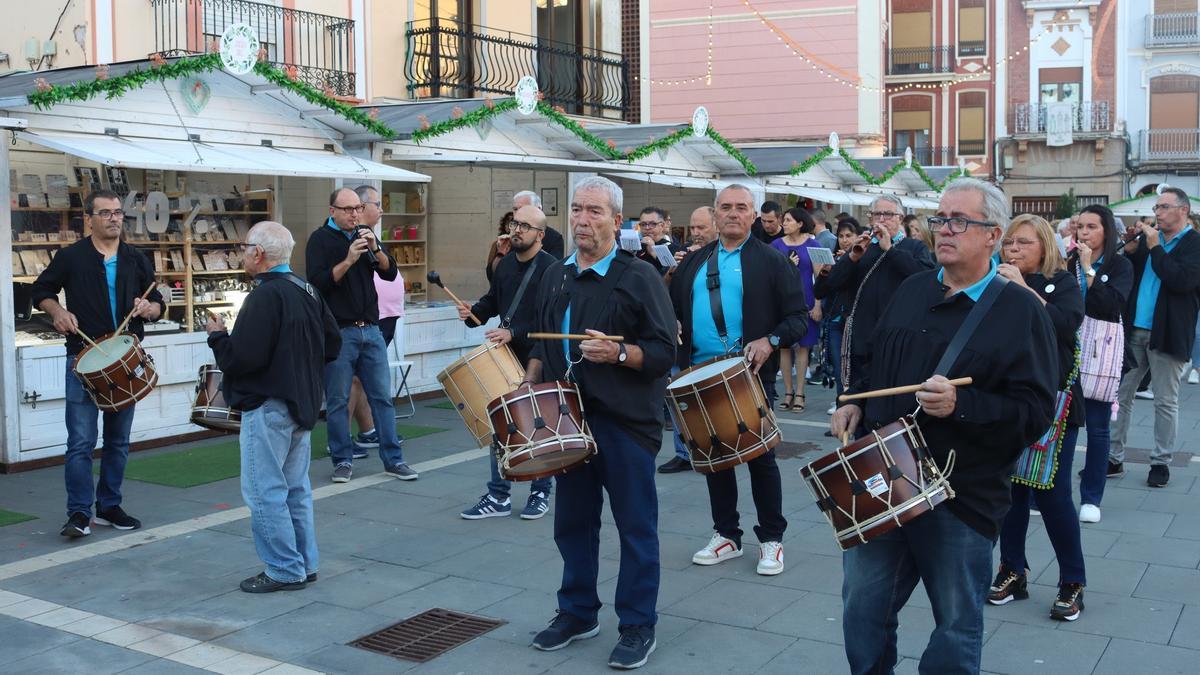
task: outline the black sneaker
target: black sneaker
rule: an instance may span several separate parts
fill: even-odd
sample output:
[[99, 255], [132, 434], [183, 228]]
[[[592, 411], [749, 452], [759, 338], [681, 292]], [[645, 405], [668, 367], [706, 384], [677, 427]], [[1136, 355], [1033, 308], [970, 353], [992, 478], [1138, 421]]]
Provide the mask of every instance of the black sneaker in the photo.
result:
[[548, 627], [536, 635], [532, 642], [533, 647], [542, 651], [553, 651], [564, 648], [576, 639], [589, 639], [599, 634], [599, 626], [598, 621], [594, 620], [588, 623], [568, 613], [559, 611]]
[[668, 474], [673, 473], [688, 471], [692, 469], [690, 461], [676, 456], [657, 468], [658, 473]]
[[245, 592], [250, 593], [268, 593], [278, 591], [288, 591], [301, 590], [306, 587], [307, 582], [303, 581], [287, 583], [277, 581], [271, 578], [264, 572], [255, 576], [244, 580], [240, 584], [240, 589]]
[[118, 505], [102, 511], [97, 504], [97, 511], [93, 521], [96, 525], [110, 526], [118, 530], [132, 530], [141, 528], [141, 522], [137, 519], [130, 516]]
[[404, 463], [400, 462], [386, 469], [385, 473], [391, 476], [405, 481], [418, 479], [419, 474]]
[[356, 445], [365, 448], [378, 448], [380, 443], [379, 433], [378, 430], [373, 430], [369, 432], [361, 432], [356, 435], [353, 440]]
[[634, 669], [642, 666], [648, 661], [649, 655], [656, 649], [655, 631], [653, 626], [627, 626], [621, 628], [621, 637], [610, 656], [608, 664], [611, 668], [622, 669]]
[[1078, 583], [1065, 583], [1060, 585], [1059, 593], [1049, 613], [1052, 619], [1067, 621], [1074, 621], [1078, 619], [1084, 606], [1083, 599], [1083, 585]]
[[1027, 586], [1027, 578], [1025, 574], [1019, 575], [1002, 564], [996, 577], [990, 588], [987, 599], [990, 604], [997, 605], [1003, 605], [1015, 600], [1023, 600], [1029, 597]]
[[70, 514], [68, 520], [61, 529], [60, 535], [71, 538], [80, 538], [91, 534], [90, 525], [90, 518], [82, 512], [75, 512]]
[[366, 448], [358, 445], [354, 444], [351, 455], [353, 460], [369, 458], [369, 454]]
[[306, 575], [305, 583], [308, 584], [315, 583], [318, 578], [318, 572], [314, 572]]
[[1170, 473], [1167, 465], [1151, 465], [1146, 483], [1151, 487], [1162, 487], [1166, 486], [1170, 478]]
[[1117, 478], [1123, 476], [1125, 473], [1123, 462], [1114, 462], [1110, 461], [1107, 463], [1106, 474], [1106, 478]]

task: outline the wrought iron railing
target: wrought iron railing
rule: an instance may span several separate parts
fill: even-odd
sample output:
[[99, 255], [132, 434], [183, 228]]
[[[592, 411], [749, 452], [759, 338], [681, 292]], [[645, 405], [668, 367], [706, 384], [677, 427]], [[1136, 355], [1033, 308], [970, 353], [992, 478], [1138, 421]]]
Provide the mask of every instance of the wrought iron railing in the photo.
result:
[[944, 147], [920, 147], [912, 148], [913, 161], [925, 166], [947, 166], [955, 164], [955, 147], [946, 146]]
[[1145, 19], [1145, 46], [1150, 47], [1191, 47], [1200, 46], [1200, 13], [1168, 13], [1147, 15]]
[[295, 67], [297, 78], [320, 89], [328, 88], [338, 96], [349, 97], [355, 95], [354, 41], [355, 23], [352, 19], [285, 8], [269, 4], [244, 0], [151, 0], [155, 52], [168, 56], [204, 53], [212, 41], [220, 36], [229, 25], [244, 23], [254, 28], [271, 64], [282, 68]]
[[965, 139], [959, 138], [957, 150], [959, 156], [983, 156], [987, 154], [987, 141], [983, 139]]
[[[1072, 131], [1078, 133], [1104, 133], [1112, 130], [1109, 101], [1087, 101], [1072, 105]], [[1014, 133], [1019, 134], [1047, 134], [1047, 104], [1017, 103], [1014, 107]]]
[[628, 86], [628, 61], [619, 55], [590, 48], [440, 19], [409, 22], [407, 32], [408, 44], [405, 68], [411, 98], [469, 98], [484, 94], [511, 95], [522, 75], [535, 75], [545, 102], [562, 107], [570, 113], [595, 116], [623, 117], [626, 110]]
[[1144, 162], [1149, 161], [1179, 160], [1200, 162], [1200, 128], [1180, 128], [1178, 129], [1149, 129], [1140, 131], [1140, 161]]
[[967, 57], [971, 57], [982, 56], [986, 54], [986, 41], [959, 41], [958, 46], [958, 52], [960, 56]]
[[917, 75], [950, 73], [954, 72], [955, 60], [951, 47], [924, 47], [920, 48], [890, 48], [888, 71], [888, 75]]

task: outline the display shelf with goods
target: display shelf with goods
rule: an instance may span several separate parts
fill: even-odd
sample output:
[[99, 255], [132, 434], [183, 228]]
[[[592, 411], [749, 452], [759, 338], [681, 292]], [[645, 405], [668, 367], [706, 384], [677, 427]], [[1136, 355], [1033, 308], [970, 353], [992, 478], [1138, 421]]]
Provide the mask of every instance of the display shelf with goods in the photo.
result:
[[405, 278], [406, 302], [422, 301], [427, 298], [426, 282], [428, 241], [428, 189], [426, 184], [384, 181], [381, 190], [382, 209], [381, 232], [381, 243], [396, 262], [400, 274]]

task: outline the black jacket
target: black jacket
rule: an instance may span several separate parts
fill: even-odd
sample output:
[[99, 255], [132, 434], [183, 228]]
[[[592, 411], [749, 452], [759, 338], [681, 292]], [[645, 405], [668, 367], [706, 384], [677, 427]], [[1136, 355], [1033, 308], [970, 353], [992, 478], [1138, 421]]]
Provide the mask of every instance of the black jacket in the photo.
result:
[[299, 278], [289, 273], [265, 273], [257, 276], [261, 284], [246, 296], [232, 334], [223, 331], [210, 334], [208, 343], [223, 374], [222, 388], [227, 402], [232, 408], [245, 411], [259, 408], [267, 398], [284, 399], [292, 419], [302, 428], [311, 430], [317, 421], [322, 403], [324, 365], [336, 359], [341, 346], [340, 332], [324, 301], [311, 285], [301, 288]]
[[1128, 256], [1136, 273], [1130, 294], [1125, 318], [1127, 333], [1133, 326], [1139, 289], [1148, 260], [1153, 264], [1155, 272], [1162, 281], [1154, 311], [1149, 347], [1181, 361], [1189, 361], [1195, 337], [1197, 315], [1200, 310], [1200, 234], [1191, 228], [1176, 236], [1183, 237], [1168, 255], [1161, 245], [1148, 251], [1143, 238], [1137, 250]]
[[[795, 265], [779, 251], [751, 236], [742, 249], [743, 296], [742, 301], [743, 331], [743, 347], [751, 341], [776, 334], [781, 345], [790, 345], [803, 338], [808, 328], [806, 299]], [[671, 302], [682, 326], [682, 344], [677, 348], [676, 365], [684, 370], [692, 365], [692, 310], [694, 281], [697, 274], [705, 274], [708, 260], [720, 243], [719, 239], [687, 256], [675, 271], [670, 284]], [[760, 368], [760, 377], [772, 382], [778, 369], [779, 354], [776, 350]]]
[[[44, 300], [56, 298], [60, 290], [66, 290], [66, 309], [76, 316], [81, 331], [94, 340], [116, 329], [110, 307], [103, 255], [96, 249], [90, 236], [60, 250], [52, 259], [50, 265], [39, 275], [32, 288], [32, 301], [35, 308]], [[116, 283], [116, 319], [119, 324], [132, 309], [133, 303], [155, 279], [154, 269], [148, 258], [133, 246], [122, 241], [118, 243]], [[67, 355], [72, 356], [82, 351], [84, 343], [77, 334], [66, 335]], [[126, 330], [141, 339], [144, 335], [142, 318], [135, 317], [130, 320]], [[165, 316], [166, 306], [156, 287], [147, 297], [149, 301], [158, 303]]]
[[563, 236], [555, 229], [547, 225], [543, 236], [542, 245], [544, 251], [551, 255], [556, 259], [560, 260], [564, 258], [565, 245]]
[[[572, 379], [580, 386], [586, 415], [598, 414], [610, 418], [624, 428], [637, 443], [655, 454], [662, 444], [663, 406], [667, 377], [675, 357], [676, 334], [675, 319], [664, 284], [655, 269], [624, 251], [618, 251], [606, 275], [602, 278], [590, 269], [576, 276], [576, 267], [563, 262], [554, 264], [543, 274], [537, 295], [537, 330], [547, 332], [561, 332], [566, 307], [571, 306], [570, 333], [582, 333], [589, 328], [611, 335], [623, 335], [626, 343], [639, 346], [644, 353], [641, 371], [615, 364], [597, 364], [582, 359], [571, 369]], [[561, 340], [540, 340], [534, 347], [531, 357], [542, 362], [542, 382], [565, 379], [567, 364]], [[572, 341], [570, 345], [572, 360], [580, 360], [579, 343]]]
[[[850, 290], [848, 311], [854, 310], [851, 332], [844, 339], [850, 340], [850, 355], [851, 381], [859, 376], [856, 372], [861, 357], [880, 317], [899, 286], [908, 278], [918, 273], [935, 268], [929, 249], [915, 238], [906, 237], [893, 245], [887, 256], [867, 279], [867, 274], [884, 253], [878, 244], [871, 244], [857, 263], [847, 254], [836, 262], [829, 273], [826, 288], [836, 293], [845, 290]], [[856, 293], [858, 297], [857, 309], [852, 307]]]
[[[1088, 288], [1085, 300], [1085, 316], [1098, 320], [1110, 322], [1121, 322], [1126, 309], [1134, 278], [1133, 267], [1128, 258], [1122, 255], [1114, 255], [1111, 260], [1105, 260], [1097, 271], [1091, 286]], [[1078, 254], [1073, 252], [1068, 261], [1068, 268], [1074, 276], [1079, 264]]]
[[373, 269], [368, 259], [369, 253], [362, 255], [338, 282], [333, 280], [332, 269], [346, 258], [351, 241], [339, 231], [335, 231], [324, 223], [310, 234], [306, 247], [306, 265], [307, 279], [321, 294], [333, 316], [340, 326], [356, 321], [364, 321], [374, 324], [378, 323], [378, 298], [374, 283], [375, 274], [387, 281], [393, 281], [398, 273], [394, 259], [389, 256], [390, 264], [386, 271]]
[[[940, 467], [944, 467], [951, 448], [957, 454], [950, 482], [958, 496], [946, 505], [969, 526], [994, 540], [1011, 501], [1011, 471], [1021, 451], [1048, 430], [1058, 378], [1055, 333], [1048, 314], [1029, 291], [1007, 283], [979, 328], [975, 331], [946, 377], [972, 376], [973, 385], [957, 388], [957, 405], [951, 418], [934, 418], [920, 413], [917, 418], [930, 451]], [[899, 286], [862, 352], [861, 377], [853, 381], [847, 393], [919, 383], [929, 378], [956, 331], [975, 303], [962, 292], [945, 299], [947, 289], [931, 271], [913, 275]], [[866, 399], [863, 422], [868, 431], [893, 422], [917, 408], [914, 394]]]
[[855, 288], [847, 284], [839, 288], [833, 288], [829, 280], [832, 267], [823, 274], [817, 274], [814, 279], [813, 292], [816, 299], [828, 301], [823, 306], [825, 310], [825, 316], [830, 319], [839, 318], [842, 326], [851, 309], [854, 299]]
[[[504, 256], [498, 264], [487, 292], [471, 308], [472, 313], [484, 323], [494, 316], [500, 316], [503, 323], [504, 314], [508, 312], [524, 276], [531, 264], [534, 270], [520, 304], [513, 312], [509, 328], [513, 335], [511, 346], [518, 360], [523, 364], [528, 360], [532, 347], [527, 338], [536, 315], [535, 298], [540, 281], [546, 269], [558, 262], [543, 250], [528, 263], [520, 263], [515, 253]], [[469, 327], [475, 327], [475, 321], [469, 317], [463, 322]]]
[[[1057, 390], [1062, 390], [1074, 366], [1074, 358], [1079, 328], [1084, 317], [1084, 302], [1077, 279], [1070, 271], [1059, 271], [1050, 280], [1038, 272], [1025, 277], [1026, 284], [1048, 302], [1044, 307], [1054, 328], [1057, 348]], [[1072, 398], [1066, 424], [1072, 427], [1082, 427], [1085, 423], [1082, 388], [1077, 378], [1071, 389]]]
[[[672, 268], [662, 266], [659, 262], [656, 254], [647, 253], [644, 247], [637, 252], [636, 257], [650, 264], [661, 273], [660, 274], [664, 275]], [[656, 244], [666, 244], [672, 254], [685, 249], [672, 240], [668, 238], [656, 242]]]

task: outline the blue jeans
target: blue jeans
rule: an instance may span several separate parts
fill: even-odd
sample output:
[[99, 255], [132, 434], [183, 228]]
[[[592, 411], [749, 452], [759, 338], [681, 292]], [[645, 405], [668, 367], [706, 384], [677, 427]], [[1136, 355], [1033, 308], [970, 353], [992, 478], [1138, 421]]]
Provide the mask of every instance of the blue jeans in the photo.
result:
[[[497, 449], [494, 443], [490, 450], [491, 478], [487, 484], [488, 493], [498, 501], [503, 502], [511, 496], [511, 481], [503, 479], [500, 475], [498, 467]], [[531, 481], [530, 492], [541, 492], [547, 496], [551, 495], [552, 487], [552, 481], [551, 477], [547, 477]]]
[[1057, 467], [1053, 477], [1053, 487], [1047, 490], [1037, 489], [1014, 483], [1012, 487], [1012, 505], [1003, 522], [1000, 535], [1000, 555], [1003, 566], [1020, 574], [1030, 566], [1024, 553], [1030, 513], [1030, 497], [1040, 511], [1060, 569], [1059, 583], [1075, 583], [1086, 584], [1084, 561], [1080, 538], [1080, 527], [1071, 492], [1073, 455], [1078, 433], [1078, 427], [1068, 427], [1065, 431]]
[[129, 451], [129, 440], [136, 404], [116, 413], [104, 412], [103, 442], [99, 480], [93, 485], [93, 456], [98, 436], [98, 409], [73, 370], [75, 357], [67, 359], [65, 382], [65, 421], [67, 429], [67, 449], [65, 454], [64, 469], [68, 515], [78, 512], [91, 518], [93, 501], [101, 511], [120, 505], [122, 500], [121, 488]]
[[312, 493], [308, 472], [310, 464], [310, 430], [301, 429], [292, 419], [283, 400], [270, 398], [261, 407], [243, 413], [239, 438], [241, 466], [241, 493], [251, 513], [251, 528], [256, 551], [266, 566], [266, 573], [273, 580], [286, 583], [302, 581], [309, 574], [317, 572], [319, 563], [313, 518]]
[[610, 507], [620, 540], [620, 563], [615, 598], [615, 609], [621, 626], [653, 626], [657, 623], [656, 607], [660, 577], [657, 500], [654, 455], [639, 445], [612, 419], [599, 415], [588, 415], [587, 420], [599, 448], [598, 454], [587, 463], [557, 477], [558, 490], [554, 515], [554, 538], [563, 559], [563, 579], [558, 595], [559, 609], [584, 621], [595, 621], [601, 604], [597, 591], [601, 519], [605, 490], [610, 497]]
[[922, 581], [928, 595], [936, 625], [919, 664], [919, 673], [979, 673], [983, 630], [983, 606], [990, 584], [992, 540], [967, 526], [944, 505], [864, 544], [859, 545], [843, 553], [843, 632], [851, 674], [891, 673], [897, 661], [897, 614], [909, 598], [918, 581]]
[[1110, 427], [1112, 404], [1084, 398], [1087, 440], [1086, 457], [1080, 483], [1080, 504], [1090, 504], [1098, 507], [1102, 502], [1107, 476], [1107, 468], [1110, 449]]
[[347, 412], [348, 398], [353, 375], [358, 376], [369, 404], [376, 430], [379, 434], [379, 455], [386, 469], [403, 462], [401, 440], [396, 431], [394, 404], [390, 387], [390, 373], [384, 340], [378, 326], [355, 327], [341, 328], [342, 345], [337, 359], [326, 365], [324, 370], [328, 443], [333, 464], [352, 463], [353, 443], [350, 436], [349, 418]]

